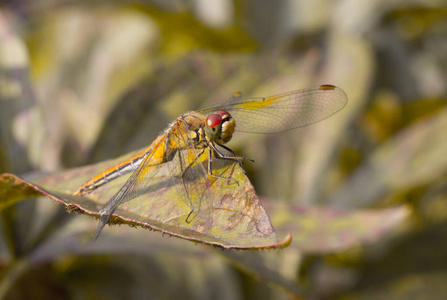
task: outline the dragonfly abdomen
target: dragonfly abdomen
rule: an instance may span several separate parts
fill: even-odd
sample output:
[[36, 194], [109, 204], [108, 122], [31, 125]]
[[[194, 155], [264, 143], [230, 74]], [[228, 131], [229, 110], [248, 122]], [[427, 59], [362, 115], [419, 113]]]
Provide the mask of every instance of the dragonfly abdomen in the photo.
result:
[[115, 179], [131, 172], [135, 171], [141, 163], [145, 156], [151, 152], [152, 148], [141, 152], [127, 160], [117, 165], [110, 168], [94, 177], [90, 180], [84, 183], [74, 194], [81, 196], [89, 193], [93, 191], [103, 185]]

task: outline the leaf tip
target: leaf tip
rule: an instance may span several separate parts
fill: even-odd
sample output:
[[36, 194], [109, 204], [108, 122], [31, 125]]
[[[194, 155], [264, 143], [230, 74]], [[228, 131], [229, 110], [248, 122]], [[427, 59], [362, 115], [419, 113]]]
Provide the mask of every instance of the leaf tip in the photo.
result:
[[292, 241], [292, 235], [289, 233], [279, 244], [281, 249], [290, 246], [290, 245]]

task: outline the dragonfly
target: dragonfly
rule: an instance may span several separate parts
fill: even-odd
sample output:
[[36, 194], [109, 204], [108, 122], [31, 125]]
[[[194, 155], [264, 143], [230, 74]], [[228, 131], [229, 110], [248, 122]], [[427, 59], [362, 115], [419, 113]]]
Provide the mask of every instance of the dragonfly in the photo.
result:
[[[297, 90], [268, 97], [244, 98], [238, 93], [228, 100], [215, 106], [182, 114], [147, 148], [128, 159], [106, 170], [84, 183], [74, 194], [80, 196], [85, 196], [118, 177], [131, 173], [128, 179], [110, 199], [99, 212], [99, 221], [95, 240], [120, 205], [137, 197], [140, 191], [148, 187], [157, 175], [164, 172], [172, 185], [176, 187], [178, 196], [190, 209], [184, 221], [188, 223], [193, 222], [197, 215], [204, 210], [210, 211], [217, 189], [211, 186], [210, 179], [219, 180], [226, 180], [238, 186], [237, 179], [214, 172], [213, 161], [224, 161], [238, 163], [241, 167], [244, 161], [254, 161], [237, 155], [226, 145], [231, 139], [235, 131], [251, 133], [276, 133], [309, 125], [320, 121], [340, 111], [347, 103], [347, 96], [343, 90], [333, 85], [325, 84], [313, 88]], [[206, 163], [202, 163], [204, 154]]]

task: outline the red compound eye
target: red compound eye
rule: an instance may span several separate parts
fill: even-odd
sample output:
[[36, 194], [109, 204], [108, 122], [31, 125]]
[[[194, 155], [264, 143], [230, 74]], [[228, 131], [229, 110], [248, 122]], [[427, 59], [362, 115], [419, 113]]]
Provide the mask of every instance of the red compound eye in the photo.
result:
[[222, 116], [219, 114], [212, 114], [208, 116], [206, 120], [206, 124], [209, 128], [213, 128], [221, 124], [222, 120]]
[[219, 110], [217, 113], [221, 116], [222, 116], [222, 118], [225, 116], [230, 116], [230, 115], [227, 111], [223, 110]]

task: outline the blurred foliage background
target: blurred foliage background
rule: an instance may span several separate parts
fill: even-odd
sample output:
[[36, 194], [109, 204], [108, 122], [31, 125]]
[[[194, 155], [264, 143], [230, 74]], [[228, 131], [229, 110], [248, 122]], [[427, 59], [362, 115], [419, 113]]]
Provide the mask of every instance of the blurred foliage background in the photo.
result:
[[[69, 214], [48, 199], [27, 200], [1, 212], [0, 267], [2, 271], [0, 296], [9, 299], [120, 299], [124, 298], [241, 299], [287, 299], [298, 296], [322, 299], [413, 299], [445, 299], [447, 295], [447, 50], [447, 5], [444, 0], [358, 0], [204, 1], [156, 0], [124, 1], [2, 0], [0, 6], [0, 173], [52, 172], [109, 159], [148, 145], [173, 120], [182, 113], [224, 100], [239, 90], [246, 96], [265, 96], [321, 84], [334, 84], [345, 90], [349, 100], [347, 107], [337, 115], [312, 126], [275, 135], [236, 134], [229, 146], [238, 154], [256, 160], [245, 167], [281, 238], [290, 231], [295, 239], [289, 248], [278, 251], [247, 253], [216, 250], [144, 230], [119, 227], [107, 228], [96, 244], [90, 241], [97, 222], [92, 218]], [[386, 213], [396, 208], [400, 217], [385, 232], [381, 225], [390, 219]], [[284, 211], [298, 224], [293, 228], [285, 226]], [[360, 227], [366, 229], [363, 237], [346, 242]], [[327, 223], [326, 232], [315, 235], [313, 229]], [[346, 239], [334, 239], [333, 232], [341, 228]]]

